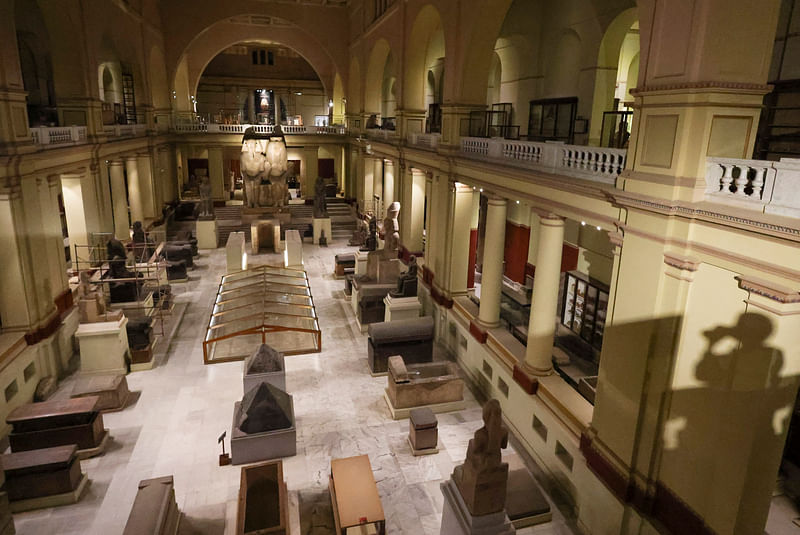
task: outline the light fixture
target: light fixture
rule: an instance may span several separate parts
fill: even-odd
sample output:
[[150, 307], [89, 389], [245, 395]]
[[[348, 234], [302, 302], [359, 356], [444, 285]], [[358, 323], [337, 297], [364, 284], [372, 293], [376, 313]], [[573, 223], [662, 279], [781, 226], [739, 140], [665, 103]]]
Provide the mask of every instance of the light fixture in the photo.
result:
[[600, 226], [598, 226], [596, 227], [598, 231], [602, 230]]
[[483, 192], [483, 188], [480, 188], [480, 190], [478, 190], [482, 193]]
[[302, 96], [303, 93], [300, 91], [298, 91], [294, 93], [298, 96]]
[[585, 221], [581, 221], [581, 225], [584, 226], [586, 225], [586, 222]]
[[329, 99], [328, 107], [331, 108], [333, 107], [333, 100], [331, 99]]
[[516, 204], [520, 204], [520, 201], [518, 200], [516, 200]]

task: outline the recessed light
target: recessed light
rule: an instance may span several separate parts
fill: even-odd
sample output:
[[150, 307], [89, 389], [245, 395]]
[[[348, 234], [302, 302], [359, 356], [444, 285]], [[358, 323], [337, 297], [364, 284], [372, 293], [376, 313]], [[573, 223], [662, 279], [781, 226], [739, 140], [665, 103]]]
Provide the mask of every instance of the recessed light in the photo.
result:
[[581, 225], [584, 226], [586, 225], [586, 222], [585, 221], [581, 221]]
[[483, 192], [483, 188], [482, 188], [478, 191]]
[[598, 226], [596, 227], [598, 231], [602, 230], [600, 226]]
[[518, 200], [516, 200], [516, 204], [520, 204], [520, 201]]

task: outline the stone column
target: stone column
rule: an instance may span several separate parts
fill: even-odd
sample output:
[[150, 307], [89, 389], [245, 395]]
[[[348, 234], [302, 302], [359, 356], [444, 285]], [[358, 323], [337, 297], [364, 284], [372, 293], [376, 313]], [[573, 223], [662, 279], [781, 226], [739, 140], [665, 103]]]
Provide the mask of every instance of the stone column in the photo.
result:
[[359, 168], [364, 170], [360, 181], [359, 182], [361, 196], [359, 199], [359, 205], [363, 211], [374, 211], [373, 192], [374, 181], [373, 183], [374, 165], [373, 158], [367, 156], [363, 156], [363, 160]]
[[[424, 176], [424, 198], [427, 205], [427, 209], [424, 215], [424, 246], [423, 248], [426, 266], [427, 266], [431, 257], [431, 230], [432, 208], [432, 202], [433, 182], [432, 175], [425, 173]], [[431, 268], [432, 264], [428, 267]]]
[[312, 147], [305, 147], [303, 150], [303, 158], [304, 156], [303, 167], [304, 170], [301, 174], [301, 184], [302, 194], [304, 198], [313, 198], [315, 182], [318, 175], [318, 146], [314, 146]]
[[136, 156], [128, 156], [125, 160], [125, 169], [127, 178], [128, 196], [128, 202], [130, 207], [131, 223], [138, 221], [144, 222], [145, 217], [143, 199], [143, 194], [140, 183], [139, 178], [138, 162]]
[[401, 241], [404, 247], [410, 252], [423, 252], [423, 236], [425, 193], [425, 174], [418, 169], [406, 168], [402, 175], [403, 204], [401, 213], [403, 217], [401, 227]]
[[47, 256], [51, 281], [56, 295], [69, 287], [66, 269], [66, 263], [63, 237], [60, 218], [58, 196], [61, 191], [61, 183], [59, 175], [50, 175], [40, 184], [39, 191], [42, 210], [42, 223], [46, 239]]
[[114, 232], [115, 237], [120, 240], [126, 240], [130, 238], [130, 225], [127, 192], [125, 187], [124, 164], [123, 160], [109, 160], [109, 166], [111, 185], [111, 192], [113, 208]]
[[214, 200], [224, 200], [225, 196], [224, 185], [224, 174], [223, 151], [221, 147], [210, 147], [208, 150], [208, 170], [211, 187], [211, 198]]
[[383, 175], [383, 158], [376, 158], [372, 161], [374, 166], [373, 173], [373, 198], [378, 197], [380, 201], [380, 205], [385, 209], [380, 211], [376, 206], [376, 213], [380, 212], [378, 215], [382, 217], [385, 210], [386, 203], [385, 202]]
[[396, 131], [399, 139], [407, 140], [410, 134], [425, 133], [425, 122], [426, 110], [396, 109], [395, 114]]
[[18, 45], [16, 35], [14, 8], [14, 2], [5, 1], [0, 3], [0, 154], [7, 154], [13, 152], [12, 145], [25, 144], [30, 144], [31, 140], [29, 132], [26, 99], [18, 53]]
[[504, 249], [507, 203], [506, 199], [490, 195], [488, 202], [486, 222], [484, 258], [480, 292], [480, 305], [478, 322], [481, 326], [489, 328], [497, 327], [499, 323], [500, 304], [502, 288]]
[[536, 267], [525, 357], [525, 369], [535, 374], [546, 375], [552, 373], [552, 350], [555, 332], [564, 230], [564, 220], [556, 215], [547, 217], [540, 217]]
[[155, 190], [153, 168], [151, 157], [149, 152], [137, 154], [137, 162], [139, 185], [142, 197], [142, 205], [144, 216], [149, 219], [158, 218], [160, 215], [160, 209], [155, 198]]
[[454, 147], [458, 147], [460, 144], [462, 122], [469, 119], [469, 115], [471, 111], [482, 111], [486, 109], [486, 106], [477, 105], [473, 106], [458, 106], [444, 105], [441, 107], [442, 113], [442, 135], [440, 145]]
[[395, 200], [395, 166], [393, 160], [384, 160], [384, 185], [383, 189], [384, 205], [386, 207]]
[[88, 242], [88, 232], [84, 207], [84, 197], [82, 189], [82, 176], [75, 174], [62, 174], [61, 179], [62, 193], [67, 224], [70, 252], [73, 263], [78, 259], [81, 263], [88, 262], [89, 258], [87, 246]]
[[459, 295], [463, 295], [467, 293], [468, 272], [471, 211], [473, 204], [473, 191], [472, 187], [456, 182], [450, 182], [447, 212], [448, 217], [444, 261], [445, 268], [441, 277], [437, 277], [436, 282], [449, 298]]

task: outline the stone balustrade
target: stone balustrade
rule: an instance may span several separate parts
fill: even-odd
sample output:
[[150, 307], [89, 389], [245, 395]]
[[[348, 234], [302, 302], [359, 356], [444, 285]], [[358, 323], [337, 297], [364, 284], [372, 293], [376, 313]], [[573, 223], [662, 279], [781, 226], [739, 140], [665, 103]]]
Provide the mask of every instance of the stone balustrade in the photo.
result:
[[601, 182], [613, 185], [625, 166], [627, 150], [623, 149], [571, 145], [554, 142], [538, 142], [509, 140], [497, 138], [485, 138], [463, 137], [461, 141], [461, 151], [465, 156], [482, 159], [487, 159], [506, 164], [545, 172], [565, 175], [583, 179]]
[[779, 161], [771, 161], [708, 157], [706, 165], [706, 184], [705, 197], [707, 201], [734, 205], [767, 213], [792, 217], [800, 217], [800, 159], [784, 158]]
[[[243, 134], [246, 129], [252, 127], [257, 134], [271, 134], [274, 129], [273, 125], [228, 124], [202, 123], [177, 123], [173, 126], [173, 130], [178, 133], [206, 133], [229, 134]], [[342, 126], [306, 126], [282, 125], [281, 128], [285, 135], [314, 135], [318, 134], [341, 135], [346, 134], [346, 128]]]
[[397, 137], [396, 131], [392, 130], [383, 129], [375, 128], [366, 129], [366, 134], [368, 138], [379, 141], [390, 142], [396, 141]]
[[42, 127], [30, 128], [31, 137], [34, 144], [42, 146], [54, 146], [75, 145], [85, 143], [87, 138], [87, 130], [85, 126], [72, 126], [68, 127]]
[[432, 150], [436, 150], [442, 135], [438, 133], [410, 133], [408, 136], [408, 144], [421, 148]]

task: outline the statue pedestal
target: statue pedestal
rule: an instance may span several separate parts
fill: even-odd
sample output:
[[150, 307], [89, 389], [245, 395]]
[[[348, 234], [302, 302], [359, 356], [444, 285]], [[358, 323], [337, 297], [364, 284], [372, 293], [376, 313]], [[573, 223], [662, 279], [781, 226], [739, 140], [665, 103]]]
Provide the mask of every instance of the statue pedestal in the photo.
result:
[[515, 534], [516, 530], [507, 516], [505, 511], [479, 516], [471, 515], [455, 483], [452, 478], [440, 484], [444, 498], [442, 520], [440, 535], [508, 535]]
[[244, 232], [232, 232], [229, 236], [226, 246], [226, 257], [227, 263], [226, 272], [229, 273], [243, 270], [247, 268], [247, 259], [245, 249], [245, 236]]
[[291, 222], [291, 215], [288, 210], [288, 206], [281, 210], [276, 207], [261, 207], [253, 208], [243, 207], [241, 214], [241, 218], [242, 224], [251, 224], [255, 221], [259, 220], [278, 219], [282, 225]]
[[261, 249], [267, 249], [272, 248], [275, 253], [281, 253], [281, 247], [280, 233], [281, 225], [280, 220], [276, 219], [260, 220], [251, 222], [251, 253], [254, 255], [259, 253]]
[[119, 321], [90, 323], [80, 325], [75, 334], [79, 342], [80, 364], [80, 374], [97, 374], [102, 373], [127, 374], [126, 356], [128, 352], [128, 340], [126, 327], [129, 320], [123, 315]]
[[394, 297], [387, 295], [384, 299], [385, 311], [384, 322], [412, 319], [418, 318], [421, 310], [421, 304], [416, 296], [408, 297]]
[[331, 218], [312, 218], [313, 230], [313, 243], [317, 245], [319, 244], [319, 238], [323, 230], [324, 231], [326, 239], [330, 242], [332, 238], [331, 231]]
[[298, 230], [287, 230], [285, 233], [285, 242], [284, 259], [285, 267], [294, 269], [303, 270], [303, 261], [302, 240]]
[[360, 250], [355, 252], [355, 275], [358, 276], [367, 274], [367, 263], [369, 252]]
[[197, 245], [199, 249], [216, 249], [218, 245], [218, 236], [217, 219], [198, 219], [196, 223], [196, 229]]

